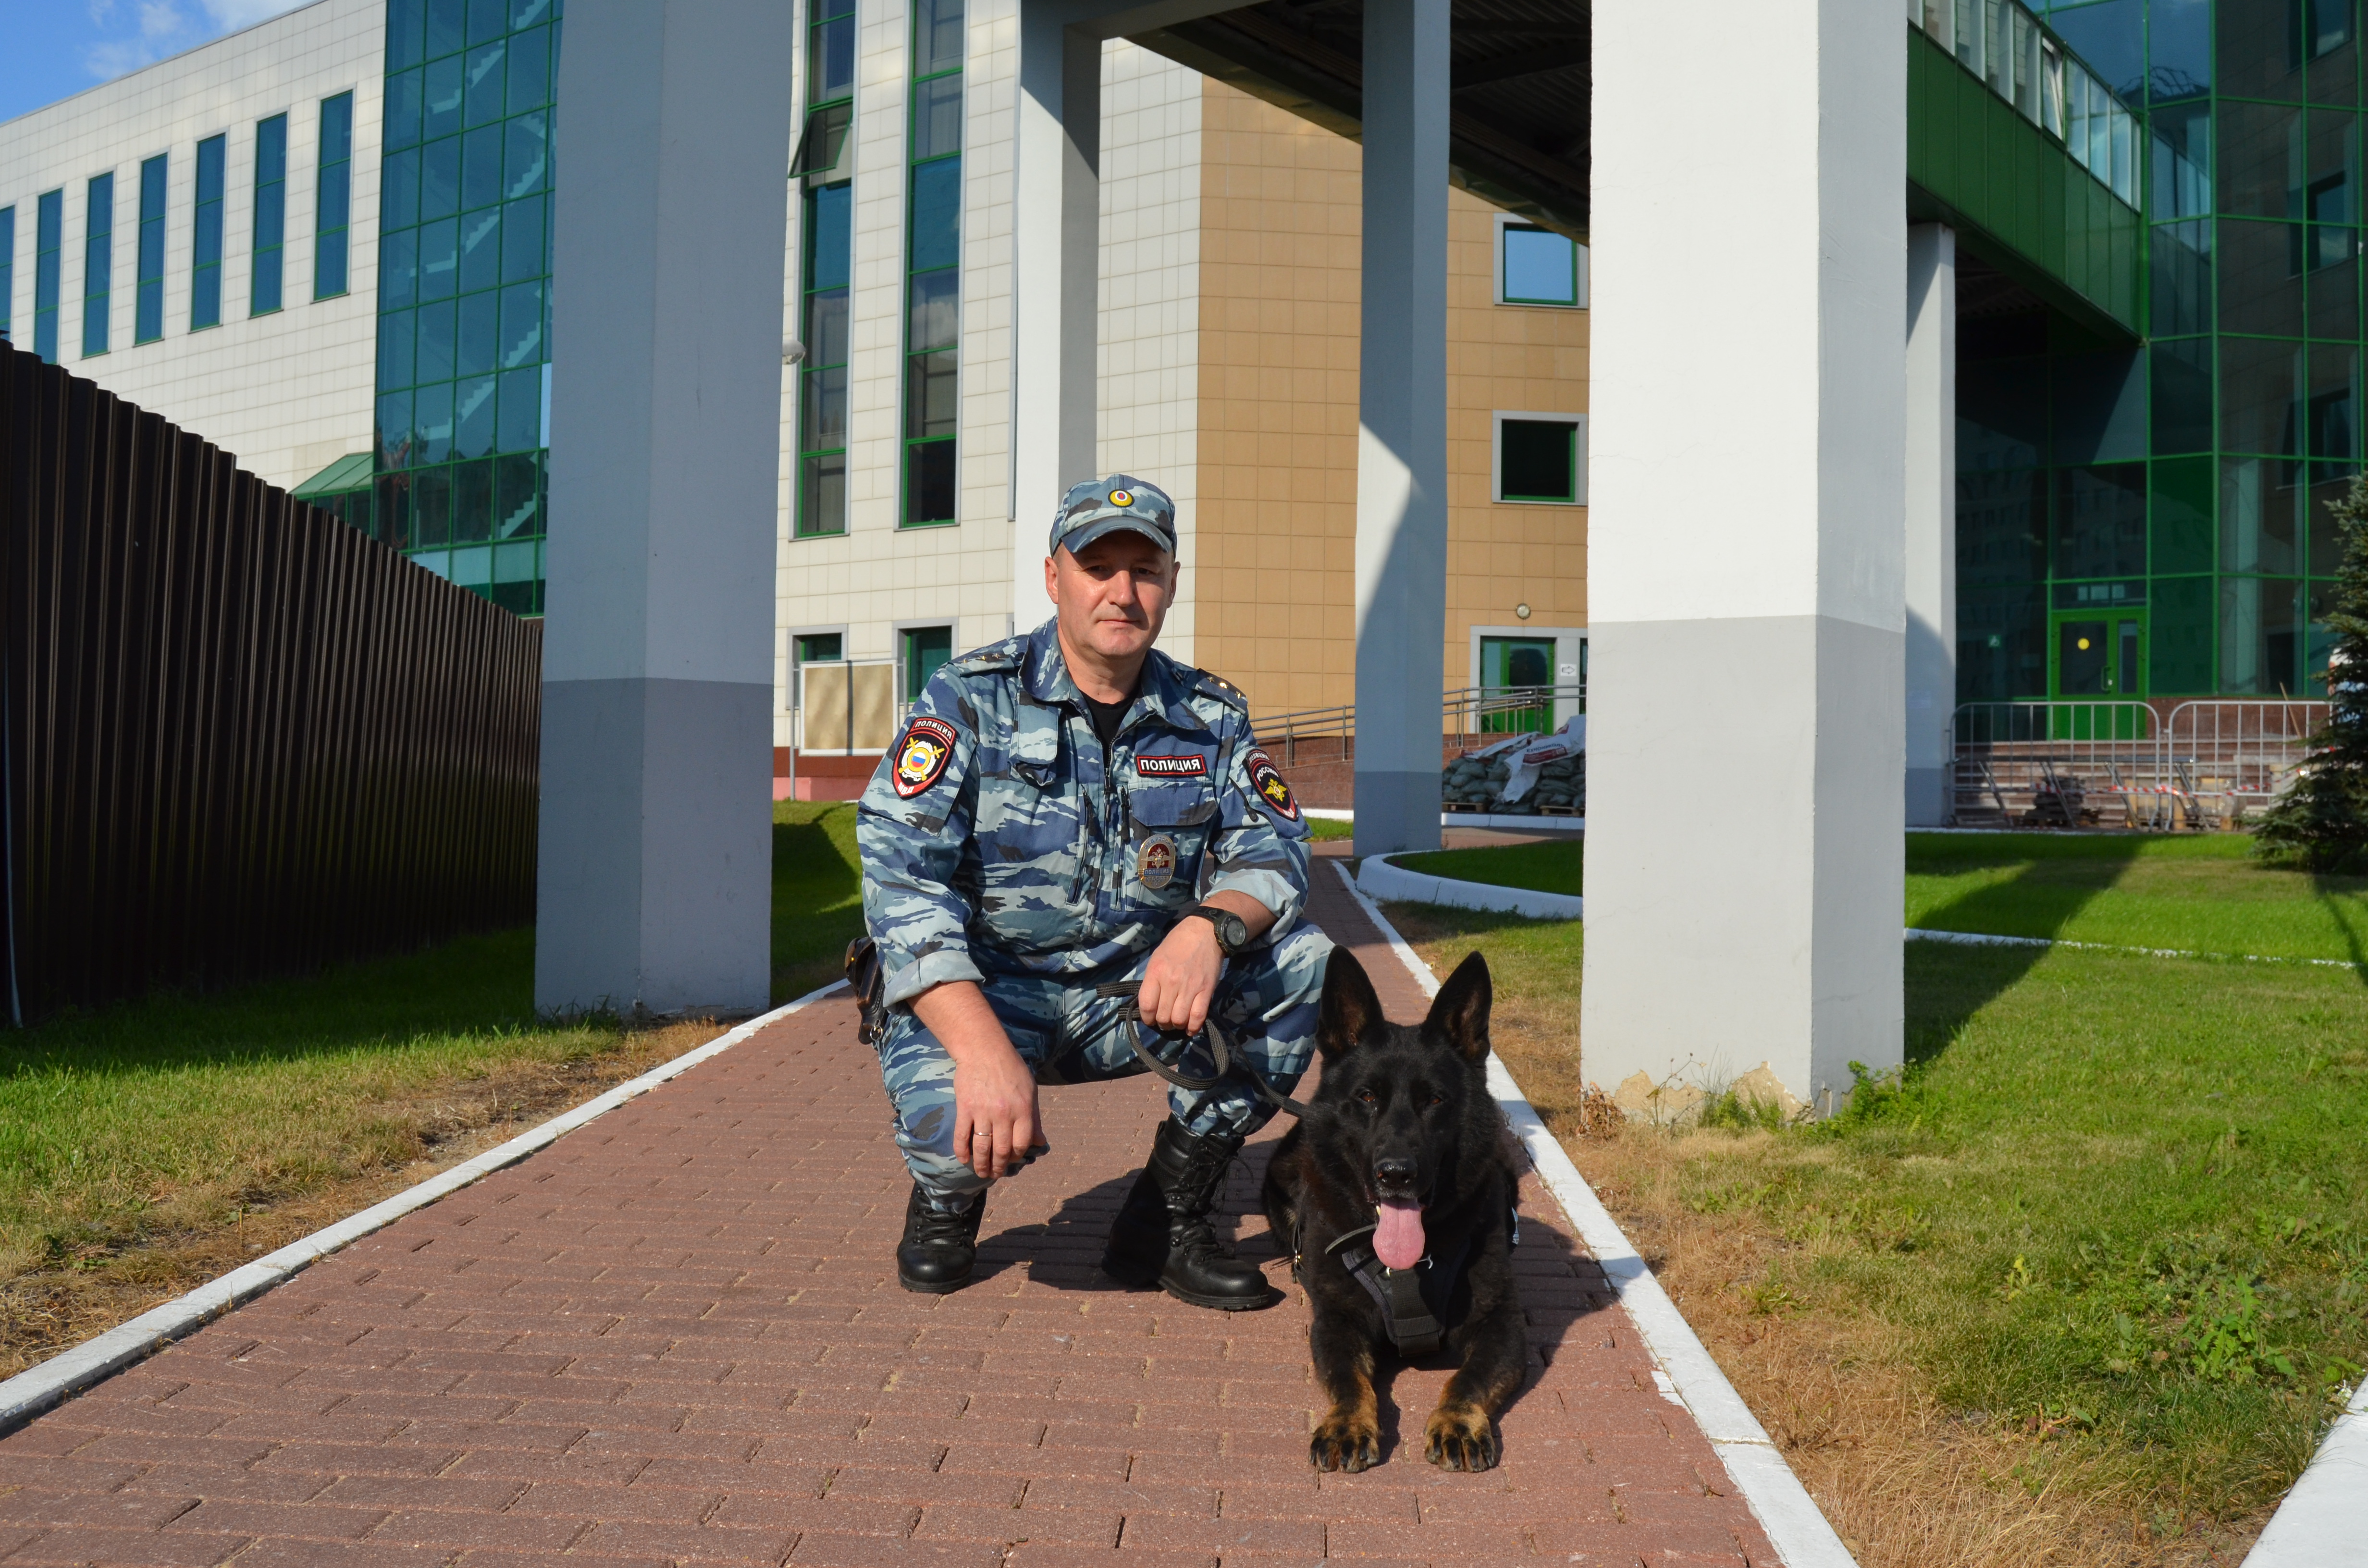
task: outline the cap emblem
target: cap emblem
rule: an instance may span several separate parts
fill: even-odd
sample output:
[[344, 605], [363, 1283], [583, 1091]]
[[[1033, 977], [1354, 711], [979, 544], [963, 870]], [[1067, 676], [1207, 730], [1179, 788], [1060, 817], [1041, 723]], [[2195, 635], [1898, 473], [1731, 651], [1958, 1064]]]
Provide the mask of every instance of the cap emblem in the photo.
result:
[[1119, 489], [1109, 493], [1109, 503], [1113, 506], [1123, 507], [1132, 506], [1134, 498], [1132, 492], [1124, 489]]

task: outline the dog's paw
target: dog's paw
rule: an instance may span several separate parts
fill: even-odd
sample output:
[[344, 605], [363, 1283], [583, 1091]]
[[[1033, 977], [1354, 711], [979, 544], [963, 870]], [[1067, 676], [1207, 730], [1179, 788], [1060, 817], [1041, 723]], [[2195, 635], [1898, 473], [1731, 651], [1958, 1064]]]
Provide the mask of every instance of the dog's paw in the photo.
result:
[[1500, 1456], [1500, 1443], [1487, 1412], [1473, 1404], [1442, 1404], [1431, 1414], [1427, 1424], [1426, 1458], [1433, 1464], [1451, 1471], [1477, 1472], [1495, 1467]]
[[1310, 1443], [1310, 1460], [1318, 1471], [1362, 1471], [1380, 1461], [1380, 1431], [1372, 1417], [1337, 1412], [1326, 1415], [1316, 1426]]

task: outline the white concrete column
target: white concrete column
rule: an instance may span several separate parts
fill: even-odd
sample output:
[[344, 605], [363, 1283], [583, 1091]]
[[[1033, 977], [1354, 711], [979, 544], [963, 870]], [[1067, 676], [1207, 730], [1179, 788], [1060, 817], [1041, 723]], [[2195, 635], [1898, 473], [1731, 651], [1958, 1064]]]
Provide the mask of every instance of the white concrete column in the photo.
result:
[[1014, 630], [1031, 630], [1053, 613], [1043, 587], [1042, 562], [1053, 509], [1068, 485], [1098, 475], [1097, 369], [1101, 35], [1072, 24], [1081, 13], [1074, 0], [1021, 0], [1013, 222], [1012, 597]]
[[[1608, 6], [1595, 11], [1589, 560], [1590, 705], [1582, 1068], [1607, 1089], [1640, 1072], [1655, 1082], [1715, 1083], [1768, 1062], [1792, 1093], [1825, 1109], [1849, 1090], [1850, 1060], [1880, 1072], [1902, 1061], [1904, 569], [1905, 62], [1895, 0], [1808, 0], [1775, 6], [1725, 0], [1695, 16], [1680, 49], [1656, 6]], [[1751, 256], [1752, 286], [1736, 285], [1738, 244]]]
[[1445, 360], [1450, 0], [1365, 0], [1363, 44], [1362, 266], [1356, 580], [1356, 822], [1360, 854], [1438, 847], [1440, 825], [1446, 551]]
[[1944, 224], [1920, 224], [1909, 229], [1907, 243], [1906, 514], [1906, 802], [1908, 825], [1944, 825], [1952, 815], [1951, 724], [1956, 688], [1955, 234]]
[[536, 1003], [545, 1008], [754, 1011], [768, 1005], [771, 832], [769, 723], [787, 161], [791, 131], [791, 8], [768, 0], [587, 0], [570, 17], [561, 86], [564, 101], [585, 108], [569, 119], [570, 173], [557, 191], [551, 483], [553, 528], [547, 565]]

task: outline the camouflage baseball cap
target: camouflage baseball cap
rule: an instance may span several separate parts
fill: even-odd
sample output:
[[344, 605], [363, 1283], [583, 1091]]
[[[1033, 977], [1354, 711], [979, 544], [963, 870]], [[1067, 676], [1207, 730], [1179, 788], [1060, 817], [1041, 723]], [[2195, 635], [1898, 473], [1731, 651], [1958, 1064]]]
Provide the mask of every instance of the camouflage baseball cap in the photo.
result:
[[1072, 487], [1064, 497], [1051, 528], [1049, 552], [1055, 553], [1065, 544], [1073, 554], [1110, 533], [1123, 530], [1138, 531], [1172, 555], [1177, 552], [1175, 509], [1171, 498], [1158, 487], [1121, 473], [1103, 479], [1085, 482]]

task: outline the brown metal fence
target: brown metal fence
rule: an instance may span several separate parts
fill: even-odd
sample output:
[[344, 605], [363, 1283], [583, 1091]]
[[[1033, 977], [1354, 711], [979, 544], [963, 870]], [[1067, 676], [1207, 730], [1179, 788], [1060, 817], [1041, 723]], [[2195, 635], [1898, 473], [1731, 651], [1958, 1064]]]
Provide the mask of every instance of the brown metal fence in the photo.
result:
[[534, 910], [541, 628], [434, 576], [336, 519], [238, 470], [231, 455], [0, 339], [0, 1017], [17, 1023], [168, 985], [203, 988], [416, 948], [458, 933], [527, 924]]

